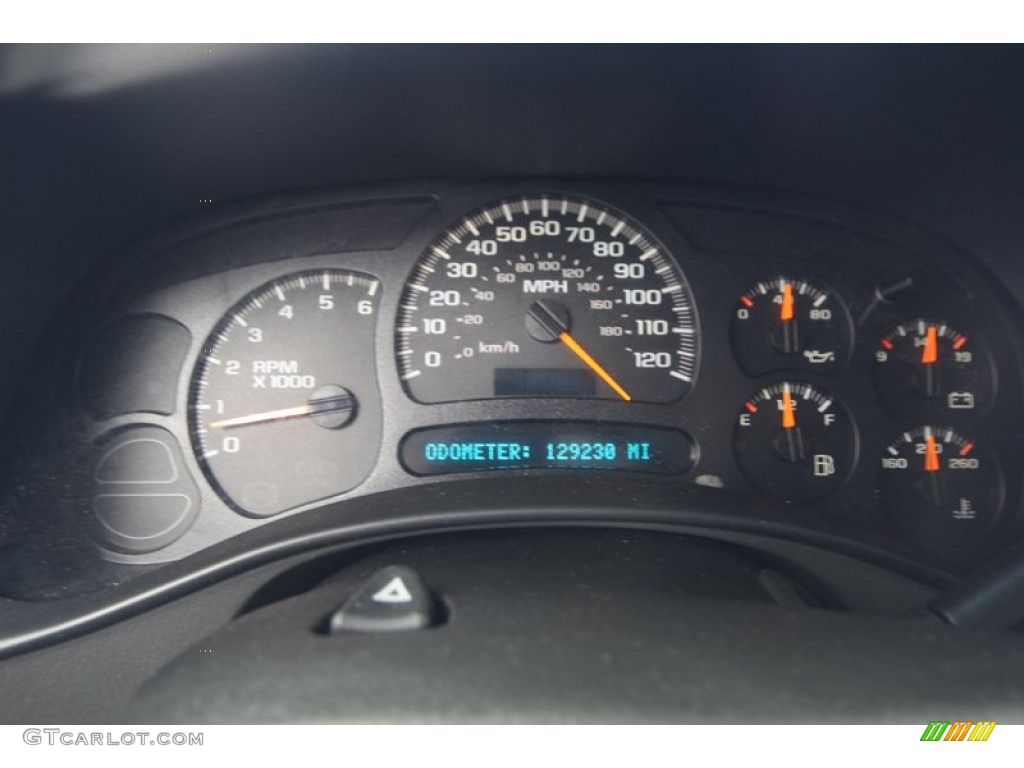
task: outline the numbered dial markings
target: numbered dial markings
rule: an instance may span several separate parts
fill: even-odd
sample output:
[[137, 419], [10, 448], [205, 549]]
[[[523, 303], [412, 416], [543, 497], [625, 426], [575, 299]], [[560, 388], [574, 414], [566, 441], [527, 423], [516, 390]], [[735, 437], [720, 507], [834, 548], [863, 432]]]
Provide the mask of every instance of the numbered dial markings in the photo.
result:
[[984, 407], [991, 398], [994, 385], [994, 375], [989, 357], [971, 336], [940, 320], [919, 319], [898, 326], [884, 336], [875, 352], [874, 377], [880, 401], [887, 412], [898, 417], [923, 413], [970, 414]]
[[735, 452], [738, 464], [751, 485], [757, 490], [791, 502], [808, 502], [827, 495], [838, 487], [851, 468], [855, 453], [855, 437], [849, 417], [833, 396], [806, 383], [786, 381], [764, 388], [744, 403], [739, 415], [735, 435]]
[[994, 523], [1002, 507], [1004, 490], [1001, 472], [992, 457], [972, 439], [944, 426], [923, 426], [902, 434], [888, 445], [882, 455], [880, 487], [885, 506], [912, 542], [920, 548], [941, 554], [953, 553], [978, 540]]
[[837, 296], [806, 281], [783, 276], [772, 280], [760, 282], [740, 296], [733, 312], [731, 331], [733, 348], [737, 361], [747, 374], [754, 376], [775, 370], [800, 369], [828, 374], [836, 373], [849, 356], [852, 342], [852, 324], [846, 308]]
[[527, 397], [572, 397], [661, 403], [674, 401], [686, 392], [695, 375], [698, 350], [696, 319], [690, 289], [675, 263], [654, 237], [612, 210], [588, 200], [550, 196], [502, 201], [462, 220], [428, 248], [416, 266], [401, 300], [396, 341], [399, 371], [409, 394], [417, 401], [429, 403], [476, 399]]
[[265, 285], [246, 296], [221, 320], [206, 341], [194, 375], [190, 395], [190, 426], [195, 450], [208, 480], [230, 506], [249, 515], [266, 516], [346, 491], [365, 479], [373, 465], [380, 428], [380, 409], [373, 359], [373, 335], [379, 284], [374, 278], [346, 271], [330, 270], [297, 274]]

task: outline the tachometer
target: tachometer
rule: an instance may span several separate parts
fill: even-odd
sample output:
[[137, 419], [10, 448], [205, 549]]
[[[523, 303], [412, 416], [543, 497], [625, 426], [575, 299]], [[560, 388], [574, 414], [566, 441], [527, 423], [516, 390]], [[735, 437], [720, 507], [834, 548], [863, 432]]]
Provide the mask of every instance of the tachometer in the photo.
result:
[[495, 398], [542, 397], [592, 398], [660, 403], [675, 401], [687, 391], [696, 373], [698, 342], [696, 316], [688, 283], [666, 250], [650, 233], [606, 207], [584, 199], [540, 195], [501, 201], [464, 218], [436, 240], [418, 262], [402, 296], [396, 339], [399, 372], [412, 399], [426, 403]]
[[190, 395], [190, 426], [197, 455], [208, 480], [230, 506], [248, 515], [267, 516], [349, 490], [366, 478], [373, 466], [380, 434], [380, 406], [373, 355], [373, 342], [379, 284], [375, 278], [343, 270], [324, 270], [294, 274], [259, 287], [234, 306], [211, 333], [196, 368]]

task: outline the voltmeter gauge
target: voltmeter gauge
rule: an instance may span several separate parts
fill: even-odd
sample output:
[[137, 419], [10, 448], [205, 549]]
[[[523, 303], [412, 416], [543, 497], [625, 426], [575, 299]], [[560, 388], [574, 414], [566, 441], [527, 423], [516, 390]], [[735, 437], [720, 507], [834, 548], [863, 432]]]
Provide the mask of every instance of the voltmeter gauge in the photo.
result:
[[885, 506], [913, 543], [920, 548], [939, 553], [950, 553], [975, 541], [992, 526], [1001, 510], [1004, 494], [1001, 471], [993, 458], [973, 440], [945, 426], [923, 426], [901, 434], [886, 447], [881, 459], [880, 489]]
[[970, 335], [954, 328], [950, 323], [940, 320], [917, 319], [896, 327], [883, 337], [875, 354], [874, 376], [880, 402], [887, 412], [898, 417], [927, 413], [971, 413], [982, 408], [990, 399], [994, 385], [994, 373], [989, 357]]
[[807, 383], [785, 381], [764, 388], [744, 403], [738, 418], [735, 434], [735, 454], [741, 470], [754, 488], [791, 502], [809, 502], [829, 494], [839, 486], [852, 466], [856, 448], [853, 426], [845, 411], [832, 395]]
[[772, 280], [760, 282], [741, 295], [733, 311], [731, 333], [733, 350], [739, 364], [748, 375], [755, 376], [775, 370], [798, 369], [827, 374], [835, 374], [849, 357], [852, 343], [852, 325], [848, 311], [838, 296], [807, 281], [783, 276]]

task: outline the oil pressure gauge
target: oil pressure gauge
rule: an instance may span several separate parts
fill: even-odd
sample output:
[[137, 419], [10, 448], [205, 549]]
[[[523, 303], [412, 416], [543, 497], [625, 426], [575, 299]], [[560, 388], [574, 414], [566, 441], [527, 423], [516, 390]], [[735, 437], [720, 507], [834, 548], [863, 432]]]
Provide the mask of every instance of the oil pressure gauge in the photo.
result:
[[734, 353], [739, 364], [748, 375], [755, 376], [775, 370], [798, 369], [827, 374], [835, 374], [849, 356], [852, 342], [852, 326], [848, 312], [838, 296], [805, 280], [783, 276], [772, 280], [760, 282], [741, 295], [733, 311], [731, 334]]

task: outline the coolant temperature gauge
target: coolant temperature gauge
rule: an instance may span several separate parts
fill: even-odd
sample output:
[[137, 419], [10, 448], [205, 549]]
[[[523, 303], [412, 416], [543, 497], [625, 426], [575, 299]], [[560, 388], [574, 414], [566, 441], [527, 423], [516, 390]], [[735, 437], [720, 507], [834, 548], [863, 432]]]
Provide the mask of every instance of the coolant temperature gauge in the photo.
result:
[[737, 462], [750, 484], [758, 490], [792, 502], [808, 502], [826, 495], [837, 488], [852, 465], [855, 448], [853, 427], [845, 411], [831, 395], [807, 383], [784, 381], [764, 388], [744, 403], [738, 418], [734, 446]]
[[988, 529], [998, 516], [1003, 501], [1003, 486], [1001, 472], [992, 458], [972, 440], [947, 427], [923, 426], [902, 434], [887, 446], [882, 455], [880, 489], [885, 505], [911, 540], [919, 547], [938, 553], [950, 552], [970, 544]]
[[874, 377], [881, 405], [891, 415], [898, 417], [927, 413], [970, 414], [982, 408], [990, 398], [995, 378], [988, 357], [971, 336], [940, 320], [918, 319], [896, 327], [883, 337], [875, 353]]
[[834, 374], [849, 356], [852, 338], [851, 324], [847, 310], [837, 296], [805, 280], [780, 277], [772, 280], [760, 282], [741, 295], [733, 313], [731, 334], [733, 350], [739, 364], [748, 375], [755, 376], [775, 370], [798, 369], [827, 374]]

